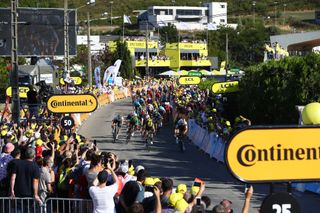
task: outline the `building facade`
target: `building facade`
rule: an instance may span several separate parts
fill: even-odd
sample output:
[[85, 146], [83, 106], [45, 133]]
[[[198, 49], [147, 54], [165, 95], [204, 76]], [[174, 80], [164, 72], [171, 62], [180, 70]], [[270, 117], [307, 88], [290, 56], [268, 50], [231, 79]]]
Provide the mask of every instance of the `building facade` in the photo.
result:
[[146, 29], [146, 22], [148, 22], [148, 28], [157, 28], [165, 26], [169, 24], [174, 24], [178, 30], [206, 30], [209, 23], [217, 26], [222, 25], [227, 25], [227, 2], [212, 2], [210, 3], [204, 3], [202, 7], [179, 6], [152, 6], [148, 8], [148, 10], [143, 13], [138, 17], [139, 25], [140, 29]]

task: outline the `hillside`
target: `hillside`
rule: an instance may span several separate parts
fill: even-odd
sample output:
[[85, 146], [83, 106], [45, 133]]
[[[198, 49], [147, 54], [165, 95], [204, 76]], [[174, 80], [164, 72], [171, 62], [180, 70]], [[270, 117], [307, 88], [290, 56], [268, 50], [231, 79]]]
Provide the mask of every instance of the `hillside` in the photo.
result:
[[[137, 0], [96, 0], [96, 5], [92, 7], [85, 7], [79, 10], [79, 20], [83, 19], [86, 12], [89, 9], [91, 13], [95, 17], [101, 16], [102, 12], [107, 12], [110, 14], [111, 9], [110, 5], [110, 1], [113, 1], [112, 8], [112, 16], [120, 16], [123, 14], [131, 15], [133, 10], [138, 10], [145, 9], [149, 6], [156, 5], [172, 5], [199, 6], [203, 2], [212, 2], [207, 0]], [[320, 8], [320, 0], [278, 0], [276, 6], [273, 0], [268, 0], [260, 1], [256, 0], [255, 10], [257, 14], [265, 15], [272, 11], [272, 12], [276, 9], [279, 13], [285, 10], [295, 11], [296, 10], [312, 10], [316, 8]], [[233, 15], [242, 15], [251, 14], [253, 11], [252, 0], [227, 0], [228, 4], [228, 14]], [[20, 7], [40, 7], [63, 8], [63, 0], [19, 0]], [[85, 4], [86, 0], [69, 0], [69, 8], [76, 8]], [[0, 0], [0, 7], [10, 7], [10, 0]]]

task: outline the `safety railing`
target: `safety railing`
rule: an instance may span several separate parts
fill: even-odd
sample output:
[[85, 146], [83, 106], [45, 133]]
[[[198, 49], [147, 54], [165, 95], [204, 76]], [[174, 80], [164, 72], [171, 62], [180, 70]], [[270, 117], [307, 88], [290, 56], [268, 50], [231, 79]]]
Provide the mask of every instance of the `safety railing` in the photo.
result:
[[82, 199], [62, 198], [48, 198], [45, 202], [41, 203], [36, 202], [33, 198], [20, 198], [0, 197], [0, 212], [5, 213], [72, 213], [76, 212], [79, 213], [89, 213], [93, 212], [93, 205], [91, 200]]

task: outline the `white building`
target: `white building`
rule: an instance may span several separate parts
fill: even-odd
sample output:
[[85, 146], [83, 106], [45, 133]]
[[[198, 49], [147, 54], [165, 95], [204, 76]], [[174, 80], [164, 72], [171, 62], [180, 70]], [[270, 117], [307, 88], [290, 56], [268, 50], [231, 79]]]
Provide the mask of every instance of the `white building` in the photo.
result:
[[146, 23], [148, 19], [149, 28], [156, 28], [166, 26], [170, 23], [175, 25], [178, 30], [203, 30], [207, 29], [208, 23], [213, 24], [216, 26], [223, 25], [227, 24], [227, 2], [212, 2], [210, 3], [205, 3], [202, 7], [180, 6], [153, 6], [149, 7], [147, 11], [143, 13], [138, 17], [140, 29], [146, 29]]

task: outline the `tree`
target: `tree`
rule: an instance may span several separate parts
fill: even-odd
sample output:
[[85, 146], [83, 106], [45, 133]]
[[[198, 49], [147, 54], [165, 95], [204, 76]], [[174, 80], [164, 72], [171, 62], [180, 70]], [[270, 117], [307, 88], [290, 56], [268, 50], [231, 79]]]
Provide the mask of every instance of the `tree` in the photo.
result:
[[177, 43], [179, 40], [179, 36], [177, 28], [176, 29], [175, 25], [169, 23], [169, 25], [164, 27], [160, 28], [159, 32], [160, 34], [160, 40], [162, 44], [171, 43]]
[[246, 117], [252, 120], [254, 124], [264, 125], [269, 124], [297, 124], [298, 120], [298, 114], [295, 108], [296, 105], [304, 105], [314, 101], [320, 101], [320, 97], [318, 91], [320, 91], [320, 55], [314, 54], [313, 53], [303, 57], [288, 57], [279, 61], [271, 61], [250, 67], [246, 72], [246, 74], [241, 80], [239, 86], [240, 90], [238, 94], [238, 100], [240, 112]]
[[134, 75], [132, 63], [132, 59], [126, 43], [127, 42], [120, 42], [118, 39], [117, 43], [117, 47], [115, 52], [113, 56], [113, 60], [111, 61], [115, 62], [118, 59], [122, 60], [122, 62], [119, 70], [121, 77], [125, 78], [126, 79], [133, 79]]

